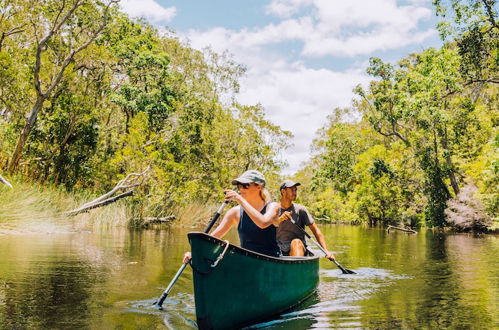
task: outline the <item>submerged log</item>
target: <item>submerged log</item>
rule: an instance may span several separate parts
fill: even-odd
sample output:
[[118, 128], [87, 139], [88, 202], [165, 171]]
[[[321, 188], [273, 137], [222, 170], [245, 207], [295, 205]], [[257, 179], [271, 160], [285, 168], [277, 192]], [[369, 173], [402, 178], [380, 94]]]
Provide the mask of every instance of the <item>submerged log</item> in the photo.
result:
[[144, 217], [140, 219], [136, 219], [136, 224], [141, 228], [148, 228], [155, 224], [166, 224], [171, 222], [177, 218], [173, 215], [169, 215], [171, 216], [163, 217]]
[[170, 215], [170, 216], [160, 218], [154, 217], [147, 217], [143, 218], [144, 224], [145, 225], [151, 224], [166, 223], [173, 221], [176, 217], [174, 215]]
[[417, 233], [417, 231], [410, 229], [403, 228], [390, 225], [389, 225], [387, 229], [388, 233], [390, 230], [391, 229], [393, 229], [401, 231], [410, 233], [415, 234]]
[[1, 182], [5, 185], [11, 188], [11, 189], [13, 188], [11, 184], [5, 179], [0, 175], [0, 182]]

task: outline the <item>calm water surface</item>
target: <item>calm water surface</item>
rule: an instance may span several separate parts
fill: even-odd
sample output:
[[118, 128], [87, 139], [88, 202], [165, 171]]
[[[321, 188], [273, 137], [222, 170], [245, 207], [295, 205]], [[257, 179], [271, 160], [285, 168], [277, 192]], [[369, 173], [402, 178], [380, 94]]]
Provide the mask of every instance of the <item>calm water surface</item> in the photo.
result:
[[[173, 229], [138, 231], [114, 229], [97, 232], [36, 233], [0, 236], [0, 329], [196, 329], [191, 269], [188, 267], [165, 302], [163, 311], [157, 311], [151, 305], [167, 285], [178, 269], [183, 252], [189, 248], [186, 236], [188, 229]], [[255, 325], [253, 329], [318, 329], [341, 328], [380, 329], [499, 329], [499, 236], [446, 235], [427, 231], [416, 235], [359, 227], [332, 225], [320, 225], [332, 249], [343, 266], [356, 271], [357, 275], [342, 275], [335, 265], [325, 259], [321, 261], [321, 280], [316, 294], [298, 308], [271, 321]], [[238, 242], [236, 234], [229, 234], [230, 242]]]

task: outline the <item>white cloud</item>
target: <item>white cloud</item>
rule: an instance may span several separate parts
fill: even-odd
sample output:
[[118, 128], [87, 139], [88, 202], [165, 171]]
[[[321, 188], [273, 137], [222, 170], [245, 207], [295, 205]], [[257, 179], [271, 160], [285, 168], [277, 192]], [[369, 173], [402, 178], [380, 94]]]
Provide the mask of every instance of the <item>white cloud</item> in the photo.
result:
[[348, 57], [363, 54], [369, 54], [375, 51], [386, 51], [404, 47], [410, 45], [420, 43], [436, 34], [435, 30], [429, 30], [418, 32], [409, 32], [396, 31], [391, 28], [385, 28], [367, 33], [360, 33], [349, 38], [329, 38], [327, 37], [320, 39], [313, 38], [306, 43], [303, 50], [303, 54], [315, 57], [325, 56], [331, 54]]
[[[284, 20], [277, 24], [270, 24], [260, 28], [235, 31], [222, 28], [216, 28], [205, 31], [190, 31], [188, 35], [194, 45], [199, 42], [203, 43], [210, 42], [214, 49], [238, 48], [243, 47], [247, 49], [254, 47], [260, 48], [269, 45], [289, 41], [300, 41], [303, 45], [301, 51], [303, 56], [314, 57], [319, 57], [328, 55], [349, 57], [400, 48], [409, 45], [419, 43], [437, 33], [434, 29], [418, 30], [418, 25], [421, 21], [430, 17], [432, 13], [430, 9], [414, 5], [398, 6], [394, 0], [367, 0], [351, 2], [345, 1], [315, 0], [275, 0], [268, 6], [288, 6], [294, 10], [306, 5], [314, 8], [312, 16], [305, 16], [298, 18]], [[273, 12], [280, 13], [276, 8]]]
[[[376, 51], [388, 51], [414, 44], [419, 44], [436, 33], [433, 29], [421, 29], [421, 22], [431, 16], [431, 12], [421, 0], [411, 0], [408, 5], [398, 5], [396, 0], [367, 0], [345, 1], [321, 0], [272, 0], [265, 11], [280, 18], [279, 22], [260, 27], [232, 30], [222, 27], [215, 27], [204, 31], [191, 30], [184, 33], [192, 47], [199, 49], [209, 46], [218, 53], [227, 50], [234, 55], [235, 60], [248, 68], [247, 75], [241, 80], [241, 92], [237, 99], [244, 104], [263, 104], [269, 120], [294, 134], [294, 147], [282, 154], [290, 165], [285, 171], [288, 175], [299, 169], [299, 164], [309, 158], [309, 147], [317, 130], [325, 124], [327, 115], [336, 107], [348, 107], [353, 97], [352, 88], [359, 83], [366, 85], [370, 79], [365, 72], [367, 56]], [[306, 66], [304, 61], [329, 56], [350, 57], [364, 55], [361, 63], [352, 63], [349, 70], [341, 72], [326, 68], [313, 69]], [[291, 60], [291, 55], [280, 52], [279, 47], [267, 47], [290, 41], [299, 42], [294, 54], [298, 59]]]
[[370, 80], [360, 69], [338, 72], [326, 69], [309, 69], [302, 65], [290, 66], [284, 68], [270, 64], [264, 70], [268, 73], [261, 75], [262, 68], [255, 70], [250, 69], [246, 77], [242, 82], [243, 87], [238, 98], [243, 104], [254, 104], [256, 99], [264, 106], [269, 120], [294, 134], [294, 146], [285, 152], [283, 156], [288, 162], [290, 166], [284, 172], [293, 173], [299, 169], [299, 164], [309, 158], [309, 146], [313, 140], [318, 129], [324, 126], [327, 117], [335, 107], [348, 107], [353, 96], [352, 91], [353, 87], [359, 83], [366, 84]]
[[311, 4], [314, 1], [310, 0], [273, 0], [266, 8], [266, 13], [276, 15], [276, 16], [286, 18], [298, 12], [301, 8]]
[[170, 21], [176, 14], [176, 8], [174, 7], [165, 8], [153, 0], [121, 0], [120, 3], [121, 8], [129, 15], [132, 17], [139, 17], [147, 19], [150, 23], [165, 23]]

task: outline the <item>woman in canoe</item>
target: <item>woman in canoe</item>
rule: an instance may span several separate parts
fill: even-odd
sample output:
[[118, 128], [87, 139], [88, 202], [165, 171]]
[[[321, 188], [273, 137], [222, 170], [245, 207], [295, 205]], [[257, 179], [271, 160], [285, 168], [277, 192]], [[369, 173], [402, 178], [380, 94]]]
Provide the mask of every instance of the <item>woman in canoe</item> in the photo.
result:
[[[211, 235], [220, 239], [234, 226], [237, 226], [241, 247], [252, 251], [271, 256], [277, 257], [281, 255], [276, 236], [276, 228], [280, 222], [287, 219], [285, 213], [279, 217], [278, 213], [280, 208], [279, 204], [270, 201], [270, 196], [265, 187], [265, 179], [262, 173], [255, 170], [248, 170], [239, 177], [233, 180], [232, 184], [238, 187], [239, 193], [233, 190], [225, 189], [225, 199], [229, 201], [236, 201], [239, 205], [232, 208], [226, 213], [220, 225], [215, 229]], [[187, 263], [191, 257], [188, 251], [184, 257], [184, 263]]]

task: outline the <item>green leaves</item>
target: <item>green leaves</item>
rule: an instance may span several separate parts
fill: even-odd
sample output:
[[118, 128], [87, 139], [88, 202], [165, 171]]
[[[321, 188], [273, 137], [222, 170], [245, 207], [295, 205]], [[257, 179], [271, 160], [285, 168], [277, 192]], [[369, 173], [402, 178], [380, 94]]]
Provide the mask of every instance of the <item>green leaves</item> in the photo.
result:
[[[498, 100], [497, 93], [497, 31], [495, 1], [434, 1], [438, 15], [455, 20], [440, 23], [442, 34], [455, 37], [457, 42], [447, 44], [439, 49], [429, 49], [402, 59], [395, 66], [378, 58], [371, 58], [367, 73], [374, 77], [366, 89], [359, 85], [353, 91], [360, 98], [354, 101], [355, 108], [349, 111], [360, 111], [364, 115], [361, 123], [343, 123], [337, 120], [324, 127], [316, 144], [319, 154], [308, 169], [315, 171], [311, 200], [318, 198], [316, 211], [331, 218], [337, 218], [340, 214], [350, 214], [349, 221], [394, 222], [418, 223], [424, 221], [431, 226], [446, 226], [445, 211], [447, 200], [458, 193], [466, 180], [474, 180], [481, 189], [482, 197], [492, 215], [497, 214], [497, 198], [493, 198], [495, 190], [489, 183], [497, 181], [497, 172], [493, 170], [494, 149], [491, 142], [496, 133]], [[361, 128], [366, 125], [383, 140], [375, 140]], [[347, 211], [338, 211], [338, 198], [342, 201]], [[322, 198], [332, 198], [330, 203]]]
[[[110, 8], [106, 26], [91, 43], [68, 62], [60, 79], [36, 114], [33, 129], [26, 140], [21, 167], [29, 178], [64, 186], [68, 189], [92, 189], [99, 192], [107, 189], [129, 173], [150, 169], [151, 179], [132, 199], [134, 217], [171, 215], [171, 209], [195, 201], [205, 202], [221, 198], [222, 191], [231, 179], [250, 167], [262, 170], [268, 177], [276, 179], [282, 164], [277, 155], [288, 146], [289, 133], [266, 120], [263, 106], [238, 104], [233, 99], [239, 88], [239, 80], [245, 69], [226, 53], [218, 54], [208, 49], [201, 52], [181, 43], [174, 34], [160, 35], [157, 30], [143, 22], [132, 21], [116, 8]], [[20, 0], [0, 1], [0, 9], [4, 15], [0, 19], [0, 61], [0, 165], [5, 166], [12, 153], [21, 128], [36, 96], [49, 88], [66, 55], [91, 37], [102, 22], [101, 15], [106, 1], [83, 1], [73, 8], [75, 1], [45, 1], [38, 3]], [[61, 19], [72, 7], [74, 12], [48, 39], [37, 56], [36, 45]], [[37, 86], [33, 86], [33, 75], [39, 70]]]

